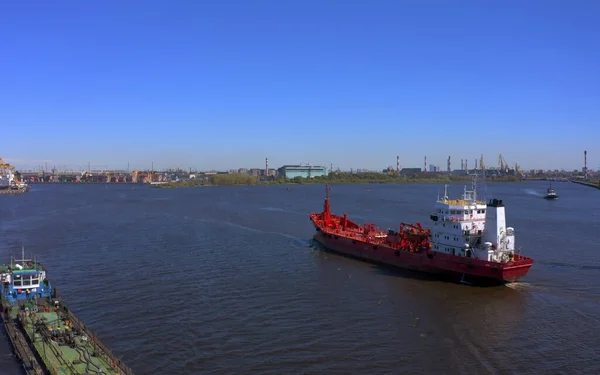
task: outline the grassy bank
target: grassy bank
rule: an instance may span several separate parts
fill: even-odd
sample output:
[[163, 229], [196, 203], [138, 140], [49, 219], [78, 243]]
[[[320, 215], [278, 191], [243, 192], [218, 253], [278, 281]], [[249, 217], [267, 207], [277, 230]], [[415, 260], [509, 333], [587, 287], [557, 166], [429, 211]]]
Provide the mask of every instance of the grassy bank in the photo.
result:
[[600, 189], [600, 180], [596, 181], [580, 181], [572, 180], [573, 183], [575, 183], [592, 187], [599, 189]]
[[[421, 175], [409, 176], [387, 175], [379, 173], [355, 173], [335, 172], [325, 176], [320, 176], [312, 178], [305, 178], [297, 177], [293, 179], [279, 178], [273, 181], [261, 182], [258, 178], [244, 174], [223, 174], [211, 176], [206, 179], [190, 180], [184, 180], [177, 182], [173, 182], [155, 186], [159, 188], [196, 187], [203, 186], [272, 185], [295, 184], [362, 184], [385, 183], [433, 183], [438, 184], [443, 183], [464, 182], [468, 183], [472, 180], [470, 176], [436, 175]], [[502, 177], [504, 178], [487, 179], [487, 181], [502, 182], [510, 182], [521, 181], [515, 177]]]

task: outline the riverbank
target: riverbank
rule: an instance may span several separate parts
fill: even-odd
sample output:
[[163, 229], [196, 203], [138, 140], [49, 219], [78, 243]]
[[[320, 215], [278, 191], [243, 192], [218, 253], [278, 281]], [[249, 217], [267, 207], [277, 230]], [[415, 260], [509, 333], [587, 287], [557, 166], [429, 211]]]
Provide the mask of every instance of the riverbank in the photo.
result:
[[[332, 173], [327, 176], [320, 176], [312, 178], [305, 178], [297, 177], [293, 179], [278, 178], [272, 181], [261, 181], [255, 177], [243, 174], [225, 174], [212, 176], [205, 180], [185, 180], [152, 186], [156, 188], [210, 187], [215, 186], [282, 185], [319, 184], [387, 184], [391, 183], [402, 184], [429, 183], [434, 184], [457, 183], [469, 183], [473, 180], [471, 176], [440, 175], [428, 177], [414, 176], [385, 175], [377, 173], [359, 173], [355, 174], [347, 173]], [[486, 182], [517, 182], [522, 180], [515, 177], [506, 177], [490, 179], [486, 179]]]
[[600, 181], [590, 182], [581, 181], [571, 180], [571, 182], [579, 184], [586, 186], [592, 187], [598, 189], [600, 189]]

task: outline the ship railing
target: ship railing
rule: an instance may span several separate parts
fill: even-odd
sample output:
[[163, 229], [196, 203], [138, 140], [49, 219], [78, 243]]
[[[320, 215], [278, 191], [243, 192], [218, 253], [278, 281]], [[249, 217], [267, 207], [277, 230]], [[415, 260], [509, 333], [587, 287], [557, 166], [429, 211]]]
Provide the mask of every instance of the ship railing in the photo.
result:
[[10, 318], [9, 309], [3, 310], [2, 314], [5, 314], [5, 321], [7, 334], [13, 346], [18, 359], [21, 360], [22, 364], [26, 371], [33, 370], [37, 374], [41, 374], [43, 370], [40, 366], [40, 364], [33, 354], [33, 352], [25, 340], [25, 338], [21, 332], [22, 332], [17, 325], [14, 320]]
[[67, 308], [66, 313], [67, 317], [73, 324], [77, 329], [83, 332], [88, 336], [88, 340], [91, 340], [92, 345], [99, 348], [109, 363], [113, 364], [120, 370], [118, 374], [125, 375], [134, 375], [134, 372], [111, 352], [97, 337], [92, 331], [88, 328]]

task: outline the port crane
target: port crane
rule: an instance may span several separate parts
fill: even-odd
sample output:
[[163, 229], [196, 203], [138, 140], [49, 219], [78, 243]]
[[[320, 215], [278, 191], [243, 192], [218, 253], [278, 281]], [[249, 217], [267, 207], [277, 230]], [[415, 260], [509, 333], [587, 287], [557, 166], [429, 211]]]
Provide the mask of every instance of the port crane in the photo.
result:
[[501, 153], [500, 153], [498, 158], [499, 172], [502, 174], [508, 174], [509, 170], [509, 166], [507, 162], [505, 160]]

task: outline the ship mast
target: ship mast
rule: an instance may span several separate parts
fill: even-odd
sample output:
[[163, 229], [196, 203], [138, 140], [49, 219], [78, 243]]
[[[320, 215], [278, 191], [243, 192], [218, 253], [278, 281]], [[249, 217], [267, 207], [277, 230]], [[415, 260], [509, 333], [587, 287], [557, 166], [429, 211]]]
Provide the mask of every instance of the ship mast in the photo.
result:
[[[25, 250], [24, 245], [22, 245], [21, 254], [21, 259], [16, 259], [16, 256], [14, 259], [15, 262], [22, 262], [23, 264], [28, 261], [30, 261], [33, 259], [26, 259], [25, 256]], [[12, 262], [13, 256], [12, 258], [11, 256], [11, 264]]]
[[474, 173], [473, 176], [472, 186], [473, 190], [473, 196], [472, 196], [474, 204], [475, 203], [477, 203], [477, 173]]
[[331, 189], [326, 184], [326, 195], [324, 203], [323, 214], [323, 221], [324, 221], [326, 225], [328, 225], [330, 221], [330, 212], [329, 193]]
[[463, 199], [472, 203], [475, 204], [477, 203], [477, 175], [478, 174], [474, 173], [472, 179], [472, 190], [470, 191], [467, 190], [467, 185], [464, 186]]

